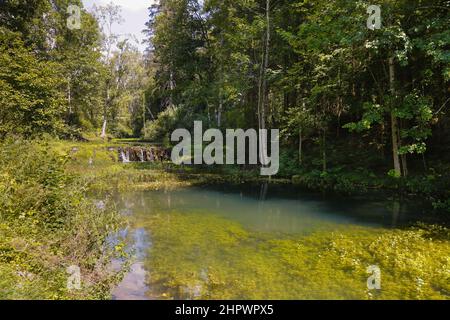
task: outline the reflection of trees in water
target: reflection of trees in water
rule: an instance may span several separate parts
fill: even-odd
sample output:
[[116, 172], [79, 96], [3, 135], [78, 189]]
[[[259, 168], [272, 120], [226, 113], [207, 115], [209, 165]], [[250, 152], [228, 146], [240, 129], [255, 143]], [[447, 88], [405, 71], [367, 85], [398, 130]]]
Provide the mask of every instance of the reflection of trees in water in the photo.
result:
[[400, 217], [401, 209], [401, 202], [398, 200], [394, 200], [392, 204], [392, 227], [397, 227], [398, 221]]
[[260, 201], [265, 201], [267, 197], [268, 187], [268, 182], [263, 182], [265, 183], [261, 184], [260, 191], [260, 198], [259, 196]]

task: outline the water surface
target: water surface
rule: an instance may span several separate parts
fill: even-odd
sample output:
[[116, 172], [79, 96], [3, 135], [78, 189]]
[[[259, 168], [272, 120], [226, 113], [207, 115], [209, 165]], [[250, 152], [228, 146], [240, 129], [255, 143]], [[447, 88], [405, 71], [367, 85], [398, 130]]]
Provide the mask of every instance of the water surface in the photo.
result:
[[[132, 215], [135, 226], [135, 244], [138, 254], [130, 272], [114, 293], [115, 299], [197, 299], [341, 299], [370, 297], [373, 293], [367, 291], [365, 270], [368, 266], [366, 260], [374, 264], [382, 261], [372, 251], [369, 240], [377, 242], [377, 237], [388, 230], [401, 229], [421, 221], [429, 222], [434, 219], [429, 210], [419, 204], [383, 199], [374, 200], [349, 198], [308, 193], [289, 187], [246, 185], [193, 188], [171, 191], [130, 192], [117, 195], [117, 203], [123, 214]], [[400, 278], [391, 286], [400, 293], [403, 285], [408, 286], [410, 278]], [[392, 280], [399, 277], [392, 273]]]

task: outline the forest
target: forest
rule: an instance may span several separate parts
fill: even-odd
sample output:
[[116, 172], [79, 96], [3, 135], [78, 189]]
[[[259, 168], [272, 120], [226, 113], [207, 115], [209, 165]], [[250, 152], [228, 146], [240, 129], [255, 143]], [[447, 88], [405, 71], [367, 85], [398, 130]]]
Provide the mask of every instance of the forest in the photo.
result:
[[[163, 184], [180, 185], [210, 183], [259, 183], [280, 184], [324, 194], [372, 197], [392, 201], [394, 207], [405, 201], [421, 201], [429, 216], [437, 216], [437, 228], [402, 237], [429, 253], [423, 264], [436, 271], [421, 295], [394, 293], [393, 298], [448, 298], [450, 293], [444, 270], [449, 261], [439, 265], [436, 259], [448, 258], [450, 241], [447, 225], [450, 212], [450, 2], [443, 0], [233, 0], [170, 0], [148, 1], [148, 20], [144, 27], [146, 51], [142, 52], [136, 39], [114, 33], [114, 25], [124, 24], [120, 7], [112, 2], [87, 10], [81, 0], [4, 0], [0, 5], [0, 298], [91, 299], [109, 298], [113, 288], [127, 272], [110, 272], [109, 259], [124, 259], [130, 254], [122, 241], [105, 250], [109, 236], [131, 223], [118, 213], [113, 197], [125, 187], [149, 190], [160, 189]], [[195, 121], [201, 121], [204, 129], [219, 129], [224, 135], [227, 129], [278, 129], [280, 133], [280, 165], [277, 175], [262, 178], [256, 164], [177, 166], [169, 162], [127, 165], [122, 149], [149, 145], [168, 150], [175, 147], [170, 135], [180, 127], [193, 133]], [[89, 284], [75, 293], [65, 288], [67, 265], [79, 265]], [[236, 295], [224, 289], [201, 298], [293, 298], [282, 294], [249, 296], [243, 291]], [[179, 278], [175, 270], [162, 271], [159, 280], [185, 287], [189, 277]], [[184, 226], [176, 224], [168, 226], [155, 218], [149, 228], [168, 227], [168, 234], [183, 234]], [[444, 240], [429, 250], [420, 241], [423, 233]], [[291, 240], [284, 239], [277, 251], [286, 258]], [[177, 296], [168, 289], [158, 297], [192, 298], [192, 294]], [[89, 197], [93, 194], [108, 193], [101, 205]], [[229, 233], [244, 237], [244, 231], [231, 224]], [[212, 219], [191, 227], [193, 231], [216, 221]], [[349, 237], [360, 235], [360, 229], [349, 232]], [[119, 146], [119, 157], [110, 150]], [[204, 241], [199, 230], [196, 240]], [[332, 256], [325, 263], [334, 264]]]
[[[449, 180], [445, 162], [449, 152], [447, 140], [449, 91], [449, 9], [446, 1], [380, 1], [380, 29], [368, 28], [366, 22], [371, 18], [368, 1], [231, 1], [163, 1], [152, 9], [148, 25], [151, 44], [148, 51], [155, 64], [148, 94], [151, 113], [145, 116], [157, 115], [157, 120], [149, 122], [144, 129], [145, 139], [167, 141], [171, 131], [177, 127], [190, 128], [196, 119], [216, 128], [279, 128], [282, 133], [282, 152], [281, 175], [288, 177], [298, 175], [303, 182], [345, 189], [357, 185], [373, 188], [398, 180], [394, 187], [406, 191], [427, 193], [427, 189]], [[450, 188], [445, 183], [432, 191], [435, 196]], [[444, 198], [437, 205], [445, 205], [447, 195], [441, 194]], [[383, 182], [382, 176], [394, 178]]]

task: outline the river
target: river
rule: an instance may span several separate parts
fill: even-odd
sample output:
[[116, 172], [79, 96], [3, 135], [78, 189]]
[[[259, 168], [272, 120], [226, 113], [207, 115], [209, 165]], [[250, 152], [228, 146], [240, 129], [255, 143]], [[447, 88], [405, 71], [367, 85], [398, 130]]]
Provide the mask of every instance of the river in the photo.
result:
[[[223, 185], [212, 187], [196, 187], [172, 191], [151, 191], [127, 192], [116, 195], [116, 202], [121, 213], [131, 217], [132, 225], [123, 233], [128, 235], [135, 258], [130, 270], [122, 282], [113, 292], [114, 299], [360, 299], [375, 297], [397, 298], [415, 294], [418, 285], [410, 285], [412, 276], [402, 269], [398, 272], [391, 268], [389, 263], [397, 261], [383, 255], [383, 251], [396, 250], [391, 254], [402, 255], [402, 248], [385, 249], [385, 245], [396, 242], [398, 233], [420, 222], [428, 223], [436, 222], [436, 216], [429, 214], [430, 210], [420, 204], [386, 199], [353, 198], [310, 193], [288, 186], [260, 185], [247, 185], [235, 186]], [[372, 265], [383, 266], [385, 285], [393, 291], [384, 297], [381, 292], [368, 290], [366, 269]]]

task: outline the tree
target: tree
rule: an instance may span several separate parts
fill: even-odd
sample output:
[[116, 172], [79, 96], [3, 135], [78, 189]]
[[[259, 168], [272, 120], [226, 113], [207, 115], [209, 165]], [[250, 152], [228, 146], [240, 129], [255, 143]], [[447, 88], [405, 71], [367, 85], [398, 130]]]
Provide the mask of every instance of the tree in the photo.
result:
[[114, 91], [118, 92], [117, 88], [118, 84], [114, 82], [113, 74], [114, 70], [111, 61], [111, 56], [114, 45], [118, 42], [118, 35], [113, 32], [113, 28], [114, 24], [120, 24], [122, 21], [120, 6], [114, 5], [111, 1], [109, 4], [102, 6], [95, 6], [94, 9], [96, 16], [101, 28], [103, 37], [102, 41], [102, 45], [104, 64], [107, 66], [104, 74], [105, 82], [105, 92], [103, 116], [103, 121], [101, 137], [106, 139], [108, 119], [108, 115], [111, 111], [112, 105], [115, 98], [112, 94], [112, 90], [117, 89]]
[[63, 133], [64, 126], [62, 118], [67, 106], [63, 97], [61, 87], [64, 81], [58, 71], [61, 67], [53, 62], [39, 60], [31, 50], [26, 48], [18, 34], [1, 27], [0, 34], [0, 138], [4, 138], [8, 134], [19, 134], [29, 137], [33, 135], [45, 133]]

